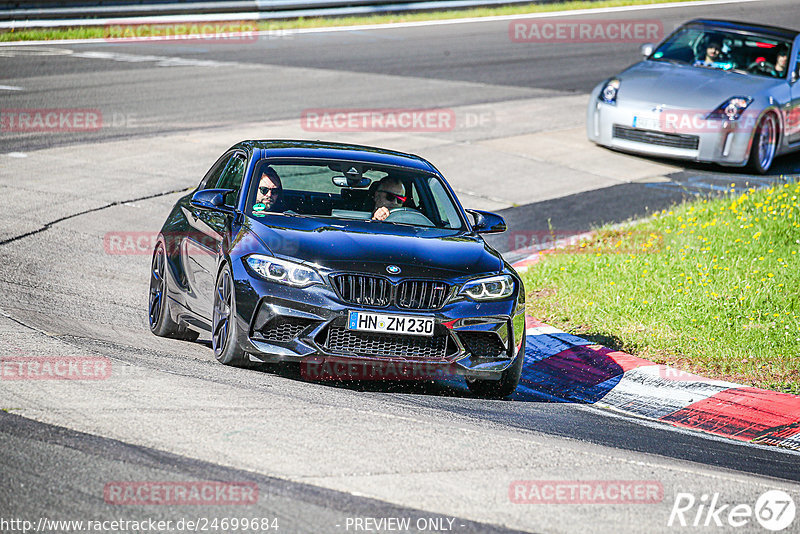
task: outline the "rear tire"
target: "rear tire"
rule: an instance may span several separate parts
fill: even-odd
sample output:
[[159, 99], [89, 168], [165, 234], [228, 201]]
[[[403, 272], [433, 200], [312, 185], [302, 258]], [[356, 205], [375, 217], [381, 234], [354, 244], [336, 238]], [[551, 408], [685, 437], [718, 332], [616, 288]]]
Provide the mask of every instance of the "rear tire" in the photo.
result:
[[467, 380], [467, 384], [470, 391], [476, 395], [484, 398], [501, 399], [508, 397], [515, 392], [520, 380], [524, 361], [525, 349], [525, 340], [523, 336], [521, 348], [516, 360], [510, 367], [503, 371], [500, 380], [483, 380], [479, 379]]
[[238, 344], [238, 333], [235, 294], [230, 267], [226, 265], [220, 270], [215, 288], [212, 327], [212, 345], [216, 359], [221, 363], [232, 366], [243, 367], [249, 365], [249, 358]]
[[758, 174], [766, 174], [769, 170], [774, 160], [777, 150], [778, 129], [775, 114], [769, 113], [763, 117], [755, 131], [752, 144], [749, 161], [749, 166], [751, 170]]
[[158, 336], [191, 341], [196, 340], [199, 334], [184, 327], [172, 320], [167, 287], [167, 262], [165, 250], [162, 244], [158, 243], [154, 251], [151, 268], [149, 299], [149, 325], [152, 333]]

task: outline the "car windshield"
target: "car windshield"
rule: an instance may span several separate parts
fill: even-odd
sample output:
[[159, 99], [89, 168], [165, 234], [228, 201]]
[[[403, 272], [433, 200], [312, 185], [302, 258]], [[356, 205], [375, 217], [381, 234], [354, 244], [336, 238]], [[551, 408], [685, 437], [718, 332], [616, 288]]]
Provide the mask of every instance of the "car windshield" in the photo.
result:
[[[434, 174], [408, 168], [351, 161], [327, 160], [301, 160], [271, 159], [259, 161], [256, 165], [246, 207], [246, 213], [257, 219], [271, 214], [280, 214], [288, 216], [304, 216], [353, 220], [358, 219], [384, 223], [453, 229], [462, 229], [464, 225], [459, 209], [440, 178]], [[382, 210], [383, 218], [376, 216]]]
[[691, 65], [698, 68], [722, 69], [778, 78], [785, 78], [787, 74], [789, 53], [791, 48], [790, 42], [778, 38], [751, 33], [740, 33], [704, 26], [689, 26], [678, 30], [664, 41], [649, 58], [655, 61], [665, 61]]

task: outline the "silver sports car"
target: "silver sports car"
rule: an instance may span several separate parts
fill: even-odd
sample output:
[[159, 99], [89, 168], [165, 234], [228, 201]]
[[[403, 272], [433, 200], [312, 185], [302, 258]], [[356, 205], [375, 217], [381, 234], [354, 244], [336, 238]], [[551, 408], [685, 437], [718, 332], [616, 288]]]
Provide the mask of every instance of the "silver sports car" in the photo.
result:
[[800, 149], [800, 88], [798, 66], [800, 37], [797, 31], [774, 27], [715, 20], [697, 19], [684, 24], [657, 46], [646, 44], [642, 48], [645, 59], [598, 85], [591, 94], [587, 112], [587, 135], [592, 142], [621, 151], [737, 166], [750, 165], [754, 171], [762, 174], [768, 171], [776, 156]]

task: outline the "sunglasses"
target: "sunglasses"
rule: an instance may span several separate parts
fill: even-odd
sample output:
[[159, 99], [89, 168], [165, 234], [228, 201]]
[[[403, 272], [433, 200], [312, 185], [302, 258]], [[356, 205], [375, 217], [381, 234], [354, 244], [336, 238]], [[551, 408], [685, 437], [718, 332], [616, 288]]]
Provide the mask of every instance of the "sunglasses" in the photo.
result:
[[402, 196], [392, 192], [384, 190], [380, 190], [377, 192], [381, 192], [385, 194], [388, 201], [393, 201], [399, 204], [406, 202], [408, 196]]
[[272, 195], [276, 195], [281, 193], [281, 188], [272, 188], [264, 186], [260, 186], [258, 190], [262, 193], [260, 194], [266, 195], [271, 193]]

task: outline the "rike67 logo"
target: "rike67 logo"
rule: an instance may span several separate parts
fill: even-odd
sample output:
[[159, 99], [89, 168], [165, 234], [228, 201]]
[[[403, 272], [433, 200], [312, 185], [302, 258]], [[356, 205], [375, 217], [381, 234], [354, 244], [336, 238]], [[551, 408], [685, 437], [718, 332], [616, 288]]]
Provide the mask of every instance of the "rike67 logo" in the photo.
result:
[[730, 528], [741, 528], [743, 532], [756, 532], [760, 530], [756, 523], [768, 531], [776, 532], [785, 530], [793, 523], [796, 513], [796, 506], [790, 494], [780, 490], [769, 490], [758, 497], [754, 505], [746, 503], [733, 504], [721, 502], [719, 493], [701, 495], [699, 499], [691, 493], [677, 493], [667, 524], [669, 526], [704, 528], [705, 532], [709, 527]]

